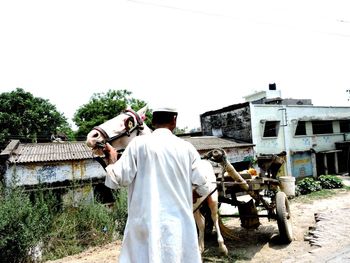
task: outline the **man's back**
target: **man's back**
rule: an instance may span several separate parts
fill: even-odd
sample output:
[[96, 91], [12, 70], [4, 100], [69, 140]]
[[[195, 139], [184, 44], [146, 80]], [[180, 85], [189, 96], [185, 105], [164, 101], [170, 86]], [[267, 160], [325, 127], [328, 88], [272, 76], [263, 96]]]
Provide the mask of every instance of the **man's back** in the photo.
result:
[[129, 178], [124, 183], [129, 186], [128, 211], [129, 215], [124, 237], [123, 248], [121, 256], [127, 262], [200, 262], [200, 258], [198, 246], [196, 229], [192, 211], [192, 189], [191, 185], [192, 165], [198, 160], [199, 156], [193, 146], [175, 136], [167, 129], [157, 129], [150, 135], [141, 136], [136, 138], [129, 144], [122, 157], [116, 164], [115, 172], [123, 172], [122, 177]]

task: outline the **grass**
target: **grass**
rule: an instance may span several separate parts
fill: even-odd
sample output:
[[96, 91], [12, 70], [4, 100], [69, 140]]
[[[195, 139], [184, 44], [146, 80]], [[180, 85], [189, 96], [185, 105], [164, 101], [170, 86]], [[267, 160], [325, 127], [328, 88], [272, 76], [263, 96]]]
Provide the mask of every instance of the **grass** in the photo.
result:
[[311, 202], [315, 200], [328, 198], [332, 197], [336, 195], [341, 191], [350, 191], [350, 187], [349, 186], [345, 186], [345, 187], [338, 189], [323, 189], [319, 191], [316, 191], [306, 195], [300, 195], [294, 198], [294, 201], [298, 201], [302, 202], [307, 203]]

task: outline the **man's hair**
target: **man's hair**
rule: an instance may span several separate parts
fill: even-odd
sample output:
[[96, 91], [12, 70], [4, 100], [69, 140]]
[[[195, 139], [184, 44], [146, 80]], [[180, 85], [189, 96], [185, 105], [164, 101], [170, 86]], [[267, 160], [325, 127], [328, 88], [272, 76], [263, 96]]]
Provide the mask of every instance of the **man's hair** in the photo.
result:
[[158, 124], [162, 125], [163, 124], [167, 124], [172, 122], [174, 118], [174, 116], [177, 116], [177, 113], [175, 112], [168, 112], [156, 111], [158, 112], [153, 112], [152, 120], [152, 124]]

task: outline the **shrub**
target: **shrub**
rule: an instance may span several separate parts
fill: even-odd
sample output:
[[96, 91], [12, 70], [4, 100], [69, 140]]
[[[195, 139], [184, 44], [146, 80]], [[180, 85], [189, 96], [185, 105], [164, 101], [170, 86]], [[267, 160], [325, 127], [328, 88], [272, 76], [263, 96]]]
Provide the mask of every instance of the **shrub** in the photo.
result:
[[77, 208], [69, 207], [58, 211], [57, 207], [58, 203], [51, 193], [47, 194], [40, 190], [30, 195], [19, 188], [5, 188], [0, 185], [0, 261], [13, 263], [30, 261], [29, 251], [39, 244], [44, 245], [43, 250], [43, 260], [55, 259], [78, 253], [91, 246], [101, 245], [111, 241], [115, 232], [122, 234], [125, 227], [127, 216], [127, 193], [124, 188], [118, 191], [114, 208], [111, 209], [98, 202], [84, 203], [80, 203]]
[[103, 205], [97, 202], [92, 202], [90, 203], [80, 203], [77, 208], [67, 208], [55, 217], [52, 229], [47, 241], [46, 242], [47, 245], [45, 249], [45, 259], [54, 259], [78, 253], [91, 246], [101, 245], [111, 241], [114, 230], [114, 222], [113, 213]]
[[114, 205], [114, 216], [116, 224], [116, 233], [120, 236], [122, 236], [126, 225], [128, 215], [127, 208], [127, 190], [124, 188], [120, 188], [116, 194], [116, 201]]
[[78, 239], [81, 240], [80, 243], [85, 246], [93, 246], [105, 243], [111, 241], [112, 236], [114, 229], [115, 224], [114, 223], [113, 213], [106, 208], [103, 204], [95, 202], [97, 203], [85, 204], [79, 207], [79, 211], [76, 215], [78, 224], [77, 227]]
[[318, 191], [322, 189], [321, 183], [313, 178], [310, 178], [308, 177], [301, 180], [297, 183], [297, 192], [300, 192], [300, 194], [308, 194], [312, 192]]
[[329, 175], [322, 175], [318, 178], [323, 189], [330, 189], [341, 188], [344, 186], [342, 180], [339, 178], [335, 176]]
[[0, 192], [0, 253], [2, 262], [21, 262], [30, 260], [29, 255], [29, 250], [40, 243], [47, 232], [51, 224], [52, 214], [50, 211], [50, 207], [44, 199], [42, 193], [34, 196], [34, 200], [31, 202], [29, 194], [18, 188], [5, 188], [0, 184], [1, 191]]

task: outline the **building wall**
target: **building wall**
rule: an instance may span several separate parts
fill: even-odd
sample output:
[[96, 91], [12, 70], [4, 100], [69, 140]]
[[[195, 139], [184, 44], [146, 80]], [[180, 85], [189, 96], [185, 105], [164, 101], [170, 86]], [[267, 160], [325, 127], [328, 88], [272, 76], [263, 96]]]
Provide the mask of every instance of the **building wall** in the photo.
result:
[[17, 186], [31, 186], [43, 183], [54, 183], [77, 180], [84, 180], [104, 178], [106, 173], [100, 164], [92, 159], [90, 160], [50, 162], [42, 163], [32, 163], [10, 164], [5, 174], [6, 185], [11, 185], [14, 181]]
[[295, 153], [291, 155], [292, 165], [292, 175], [295, 177], [301, 177], [313, 176], [314, 171], [313, 167], [312, 154], [311, 152], [298, 152], [300, 153]]
[[223, 137], [227, 137], [246, 142], [252, 142], [251, 126], [250, 117], [250, 110], [249, 105], [240, 108], [227, 111], [214, 113], [207, 116], [201, 116], [201, 123], [203, 135], [212, 136]]
[[[256, 155], [265, 154], [278, 154], [285, 151], [287, 155], [284, 174], [288, 175], [303, 176], [316, 175], [316, 164], [319, 157], [317, 153], [325, 151], [332, 151], [336, 149], [336, 142], [350, 141], [350, 132], [341, 132], [339, 120], [350, 120], [350, 107], [331, 107], [307, 105], [290, 105], [254, 104], [250, 103], [243, 107], [230, 109], [225, 111], [224, 109], [206, 113], [201, 118], [202, 130], [205, 135], [209, 135], [224, 136], [235, 139], [252, 142], [255, 146], [254, 148]], [[316, 121], [331, 121], [332, 133], [318, 134], [314, 134], [312, 123]], [[277, 129], [276, 136], [264, 136], [265, 128], [275, 122], [279, 124]], [[299, 120], [305, 122], [305, 134], [301, 135], [295, 135]]]
[[[339, 119], [350, 119], [350, 107], [326, 107], [304, 106], [261, 105], [251, 105], [252, 109], [252, 127], [253, 143], [256, 144], [256, 149], [257, 154], [262, 153], [277, 153], [284, 150], [289, 151], [304, 151], [314, 149], [317, 153], [318, 151], [335, 150], [335, 142], [345, 141], [343, 140], [350, 138], [350, 133], [340, 133], [339, 124]], [[333, 129], [333, 133], [325, 134], [313, 134], [312, 127], [312, 120], [332, 120]], [[267, 138], [263, 138], [264, 124], [267, 121], [280, 121], [280, 125], [278, 135], [277, 137]], [[295, 135], [295, 131], [297, 126], [298, 120], [306, 121], [306, 135]]]
[[[307, 176], [312, 175], [316, 176], [315, 171], [316, 164], [315, 158], [310, 151], [315, 152], [317, 158], [319, 152], [328, 151], [332, 151], [336, 149], [336, 143], [341, 142], [350, 138], [350, 133], [344, 133], [340, 132], [339, 120], [350, 119], [350, 107], [328, 107], [304, 106], [264, 105], [251, 105], [252, 121], [252, 129], [253, 143], [256, 145], [255, 150], [257, 154], [275, 154], [283, 151], [287, 151], [287, 160], [286, 173], [295, 176]], [[314, 121], [331, 121], [333, 133], [318, 134], [314, 134], [312, 123]], [[278, 135], [275, 137], [263, 137], [266, 122], [279, 121], [280, 125], [278, 129]], [[305, 135], [294, 135], [299, 121], [305, 121]], [[322, 169], [318, 169], [318, 173], [322, 173]], [[328, 158], [333, 158], [330, 154]]]

